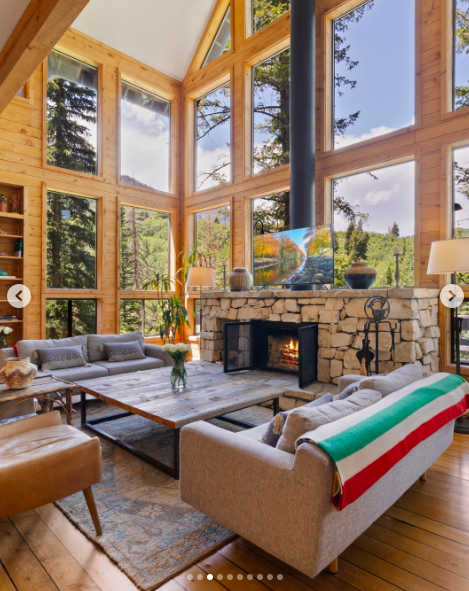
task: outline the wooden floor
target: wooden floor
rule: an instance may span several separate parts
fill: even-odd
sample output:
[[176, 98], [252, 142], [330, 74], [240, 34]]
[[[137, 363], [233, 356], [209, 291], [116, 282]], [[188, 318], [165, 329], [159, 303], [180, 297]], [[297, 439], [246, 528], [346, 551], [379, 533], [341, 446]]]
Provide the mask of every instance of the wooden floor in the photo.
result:
[[[252, 590], [325, 591], [392, 591], [401, 589], [407, 591], [469, 591], [469, 437], [456, 434], [453, 445], [429, 470], [427, 482], [418, 482], [382, 517], [341, 556], [339, 573], [335, 576], [325, 572], [312, 581], [241, 539], [233, 542], [161, 587], [160, 591], [221, 591], [225, 589], [236, 591]], [[135, 587], [104, 553], [76, 529], [54, 505], [48, 505], [35, 511], [10, 518], [0, 518], [0, 591], [135, 591]]]

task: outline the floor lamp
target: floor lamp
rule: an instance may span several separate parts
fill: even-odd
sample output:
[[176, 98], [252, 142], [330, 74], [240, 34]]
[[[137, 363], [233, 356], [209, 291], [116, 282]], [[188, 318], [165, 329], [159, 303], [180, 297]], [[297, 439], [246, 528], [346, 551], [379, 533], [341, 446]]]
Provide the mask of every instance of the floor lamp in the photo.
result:
[[[436, 241], [431, 244], [431, 248], [428, 267], [427, 274], [451, 274], [453, 282], [457, 273], [465, 273], [469, 272], [469, 238], [462, 238], [460, 239], [453, 239]], [[453, 330], [453, 335], [456, 352], [456, 373], [461, 376], [460, 349], [460, 338], [459, 321], [457, 308], [454, 308], [455, 314], [455, 320]], [[456, 420], [455, 429], [456, 432], [469, 434], [469, 418], [460, 418]]]
[[[215, 275], [214, 269], [210, 267], [190, 267], [185, 284], [187, 288], [208, 288], [216, 286]], [[203, 299], [200, 298], [201, 305], [200, 310], [200, 325], [201, 333], [203, 328], [202, 323], [202, 314], [203, 304], [202, 306]]]

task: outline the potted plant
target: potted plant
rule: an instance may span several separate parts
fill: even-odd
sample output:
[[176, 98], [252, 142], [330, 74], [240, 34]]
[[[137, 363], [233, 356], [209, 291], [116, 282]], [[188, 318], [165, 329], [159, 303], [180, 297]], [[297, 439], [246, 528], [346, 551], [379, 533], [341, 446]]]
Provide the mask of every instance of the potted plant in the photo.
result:
[[8, 346], [7, 342], [7, 338], [13, 331], [14, 330], [10, 327], [0, 326], [0, 349], [7, 348]]

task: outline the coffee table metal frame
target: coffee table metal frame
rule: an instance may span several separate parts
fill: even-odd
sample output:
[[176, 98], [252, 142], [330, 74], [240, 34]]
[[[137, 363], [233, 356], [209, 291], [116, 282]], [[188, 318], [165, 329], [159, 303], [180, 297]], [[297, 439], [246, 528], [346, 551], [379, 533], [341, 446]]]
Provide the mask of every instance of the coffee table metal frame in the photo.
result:
[[[86, 392], [81, 391], [81, 426], [102, 438], [110, 442], [175, 479], [179, 480], [180, 428], [173, 428], [173, 466], [169, 466], [152, 457], [120, 439], [113, 436], [96, 427], [96, 425], [115, 420], [128, 417], [133, 415], [141, 416], [128, 411], [104, 416], [93, 419], [87, 419], [87, 405]], [[224, 415], [212, 417], [246, 429], [255, 427], [255, 425]], [[273, 402], [273, 411], [274, 417], [279, 411], [279, 398], [281, 393], [271, 399]], [[256, 404], [245, 407], [234, 412], [248, 408]]]

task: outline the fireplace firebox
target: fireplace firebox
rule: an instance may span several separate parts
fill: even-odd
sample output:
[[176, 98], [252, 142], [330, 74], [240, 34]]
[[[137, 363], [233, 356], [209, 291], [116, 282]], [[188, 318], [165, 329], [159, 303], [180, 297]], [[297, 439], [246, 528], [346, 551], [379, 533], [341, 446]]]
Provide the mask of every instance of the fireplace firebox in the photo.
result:
[[223, 325], [224, 351], [224, 369], [226, 373], [257, 369], [280, 372], [299, 375], [299, 388], [305, 387], [317, 379], [318, 325], [314, 323], [289, 323], [265, 321], [252, 321], [250, 322], [228, 322]]

